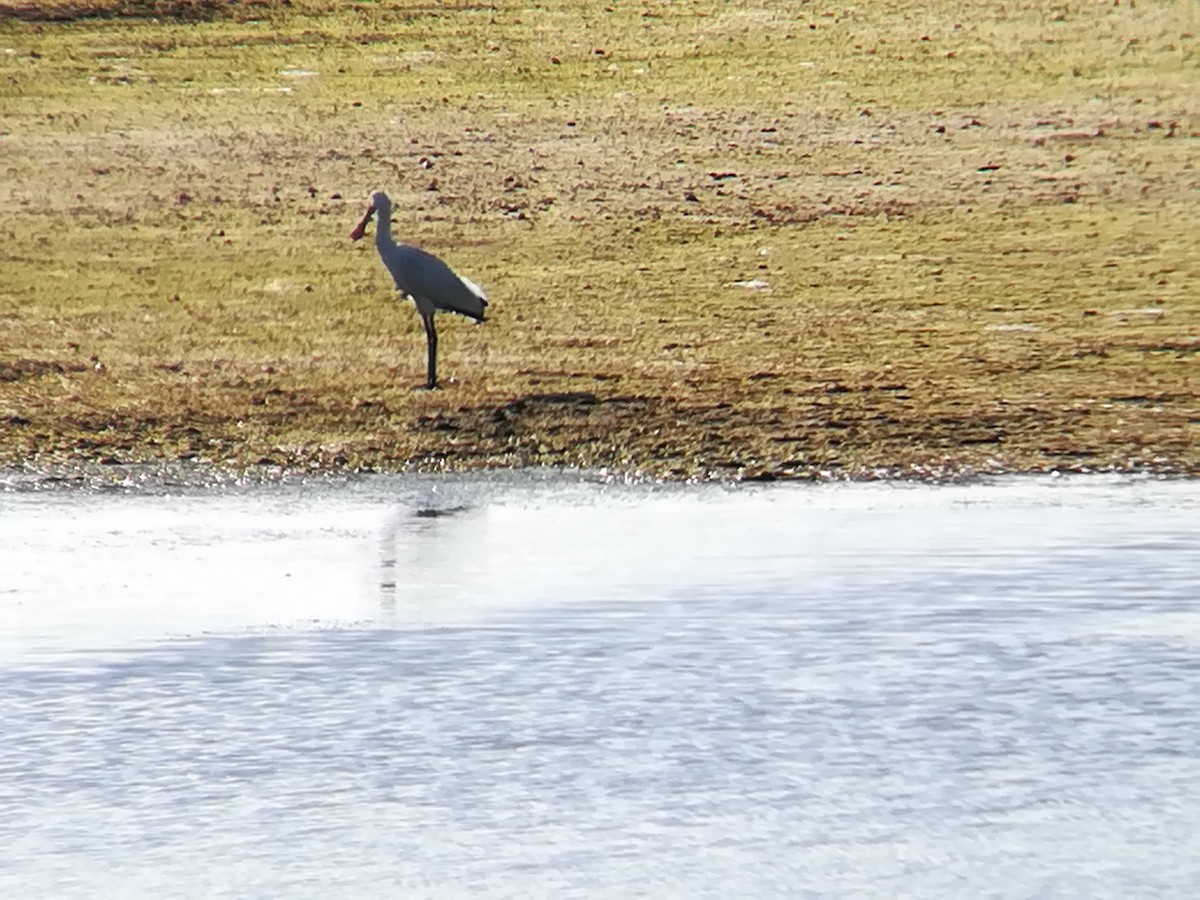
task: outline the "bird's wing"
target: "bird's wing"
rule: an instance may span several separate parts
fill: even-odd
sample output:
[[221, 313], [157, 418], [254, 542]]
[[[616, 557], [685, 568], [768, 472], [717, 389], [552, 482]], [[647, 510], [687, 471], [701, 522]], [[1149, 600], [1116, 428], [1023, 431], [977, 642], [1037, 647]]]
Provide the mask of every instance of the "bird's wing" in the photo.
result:
[[454, 273], [449, 266], [436, 256], [411, 245], [396, 245], [396, 251], [387, 262], [399, 290], [412, 296], [429, 302], [438, 309], [453, 312], [482, 321], [488, 301], [483, 290], [473, 282]]
[[478, 299], [485, 308], [488, 304], [488, 300], [484, 291], [481, 286], [464, 276], [457, 276], [463, 283]]

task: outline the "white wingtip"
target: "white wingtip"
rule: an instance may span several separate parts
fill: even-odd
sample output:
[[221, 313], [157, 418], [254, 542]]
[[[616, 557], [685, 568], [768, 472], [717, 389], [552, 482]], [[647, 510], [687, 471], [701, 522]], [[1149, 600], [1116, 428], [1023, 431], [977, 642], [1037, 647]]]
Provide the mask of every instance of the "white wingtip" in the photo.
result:
[[487, 298], [485, 293], [481, 287], [470, 279], [463, 276], [459, 276], [460, 280], [480, 299], [487, 303]]

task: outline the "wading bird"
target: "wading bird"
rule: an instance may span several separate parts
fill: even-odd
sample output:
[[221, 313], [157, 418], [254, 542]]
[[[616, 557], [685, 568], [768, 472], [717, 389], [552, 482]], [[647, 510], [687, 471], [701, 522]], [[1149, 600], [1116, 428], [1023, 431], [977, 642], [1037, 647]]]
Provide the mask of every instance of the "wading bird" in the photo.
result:
[[473, 319], [478, 323], [484, 322], [488, 301], [482, 289], [467, 278], [458, 275], [439, 258], [412, 245], [398, 244], [391, 237], [391, 200], [381, 190], [371, 193], [369, 209], [349, 236], [355, 241], [361, 239], [372, 216], [377, 216], [376, 245], [383, 262], [390, 272], [398, 291], [412, 299], [422, 318], [427, 338], [428, 351], [426, 388], [436, 389], [437, 336], [434, 320], [435, 313], [440, 310], [456, 313]]

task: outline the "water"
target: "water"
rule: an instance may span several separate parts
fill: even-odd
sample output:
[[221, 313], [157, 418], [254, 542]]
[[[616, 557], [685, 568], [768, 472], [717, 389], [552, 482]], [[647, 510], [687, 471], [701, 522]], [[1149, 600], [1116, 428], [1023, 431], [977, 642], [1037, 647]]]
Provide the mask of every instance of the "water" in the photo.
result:
[[1191, 897], [1200, 881], [1200, 483], [1119, 479], [1019, 479], [967, 486], [850, 485], [753, 489], [613, 487], [564, 480], [399, 479], [215, 493], [0, 494], [0, 889], [3, 897], [902, 896]]

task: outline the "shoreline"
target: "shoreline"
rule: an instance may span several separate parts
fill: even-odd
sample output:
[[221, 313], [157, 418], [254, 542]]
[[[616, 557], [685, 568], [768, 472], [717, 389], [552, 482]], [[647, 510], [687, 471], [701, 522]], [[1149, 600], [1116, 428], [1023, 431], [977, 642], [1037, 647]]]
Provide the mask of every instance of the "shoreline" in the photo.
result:
[[82, 463], [77, 465], [39, 468], [32, 466], [0, 467], [0, 493], [61, 492], [108, 493], [228, 492], [279, 486], [348, 484], [371, 478], [408, 478], [428, 480], [478, 480], [530, 484], [547, 481], [581, 484], [677, 487], [712, 485], [730, 488], [804, 484], [819, 485], [878, 483], [927, 486], [984, 484], [998, 480], [1055, 477], [1084, 478], [1101, 477], [1137, 480], [1186, 481], [1200, 480], [1200, 473], [1179, 468], [1134, 466], [1104, 468], [1064, 467], [1019, 470], [999, 469], [949, 469], [938, 472], [879, 468], [855, 472], [818, 471], [781, 477], [739, 477], [724, 472], [686, 479], [656, 477], [645, 472], [558, 466], [439, 468], [414, 466], [398, 469], [287, 468], [262, 466], [238, 467], [183, 461], [121, 464]]

